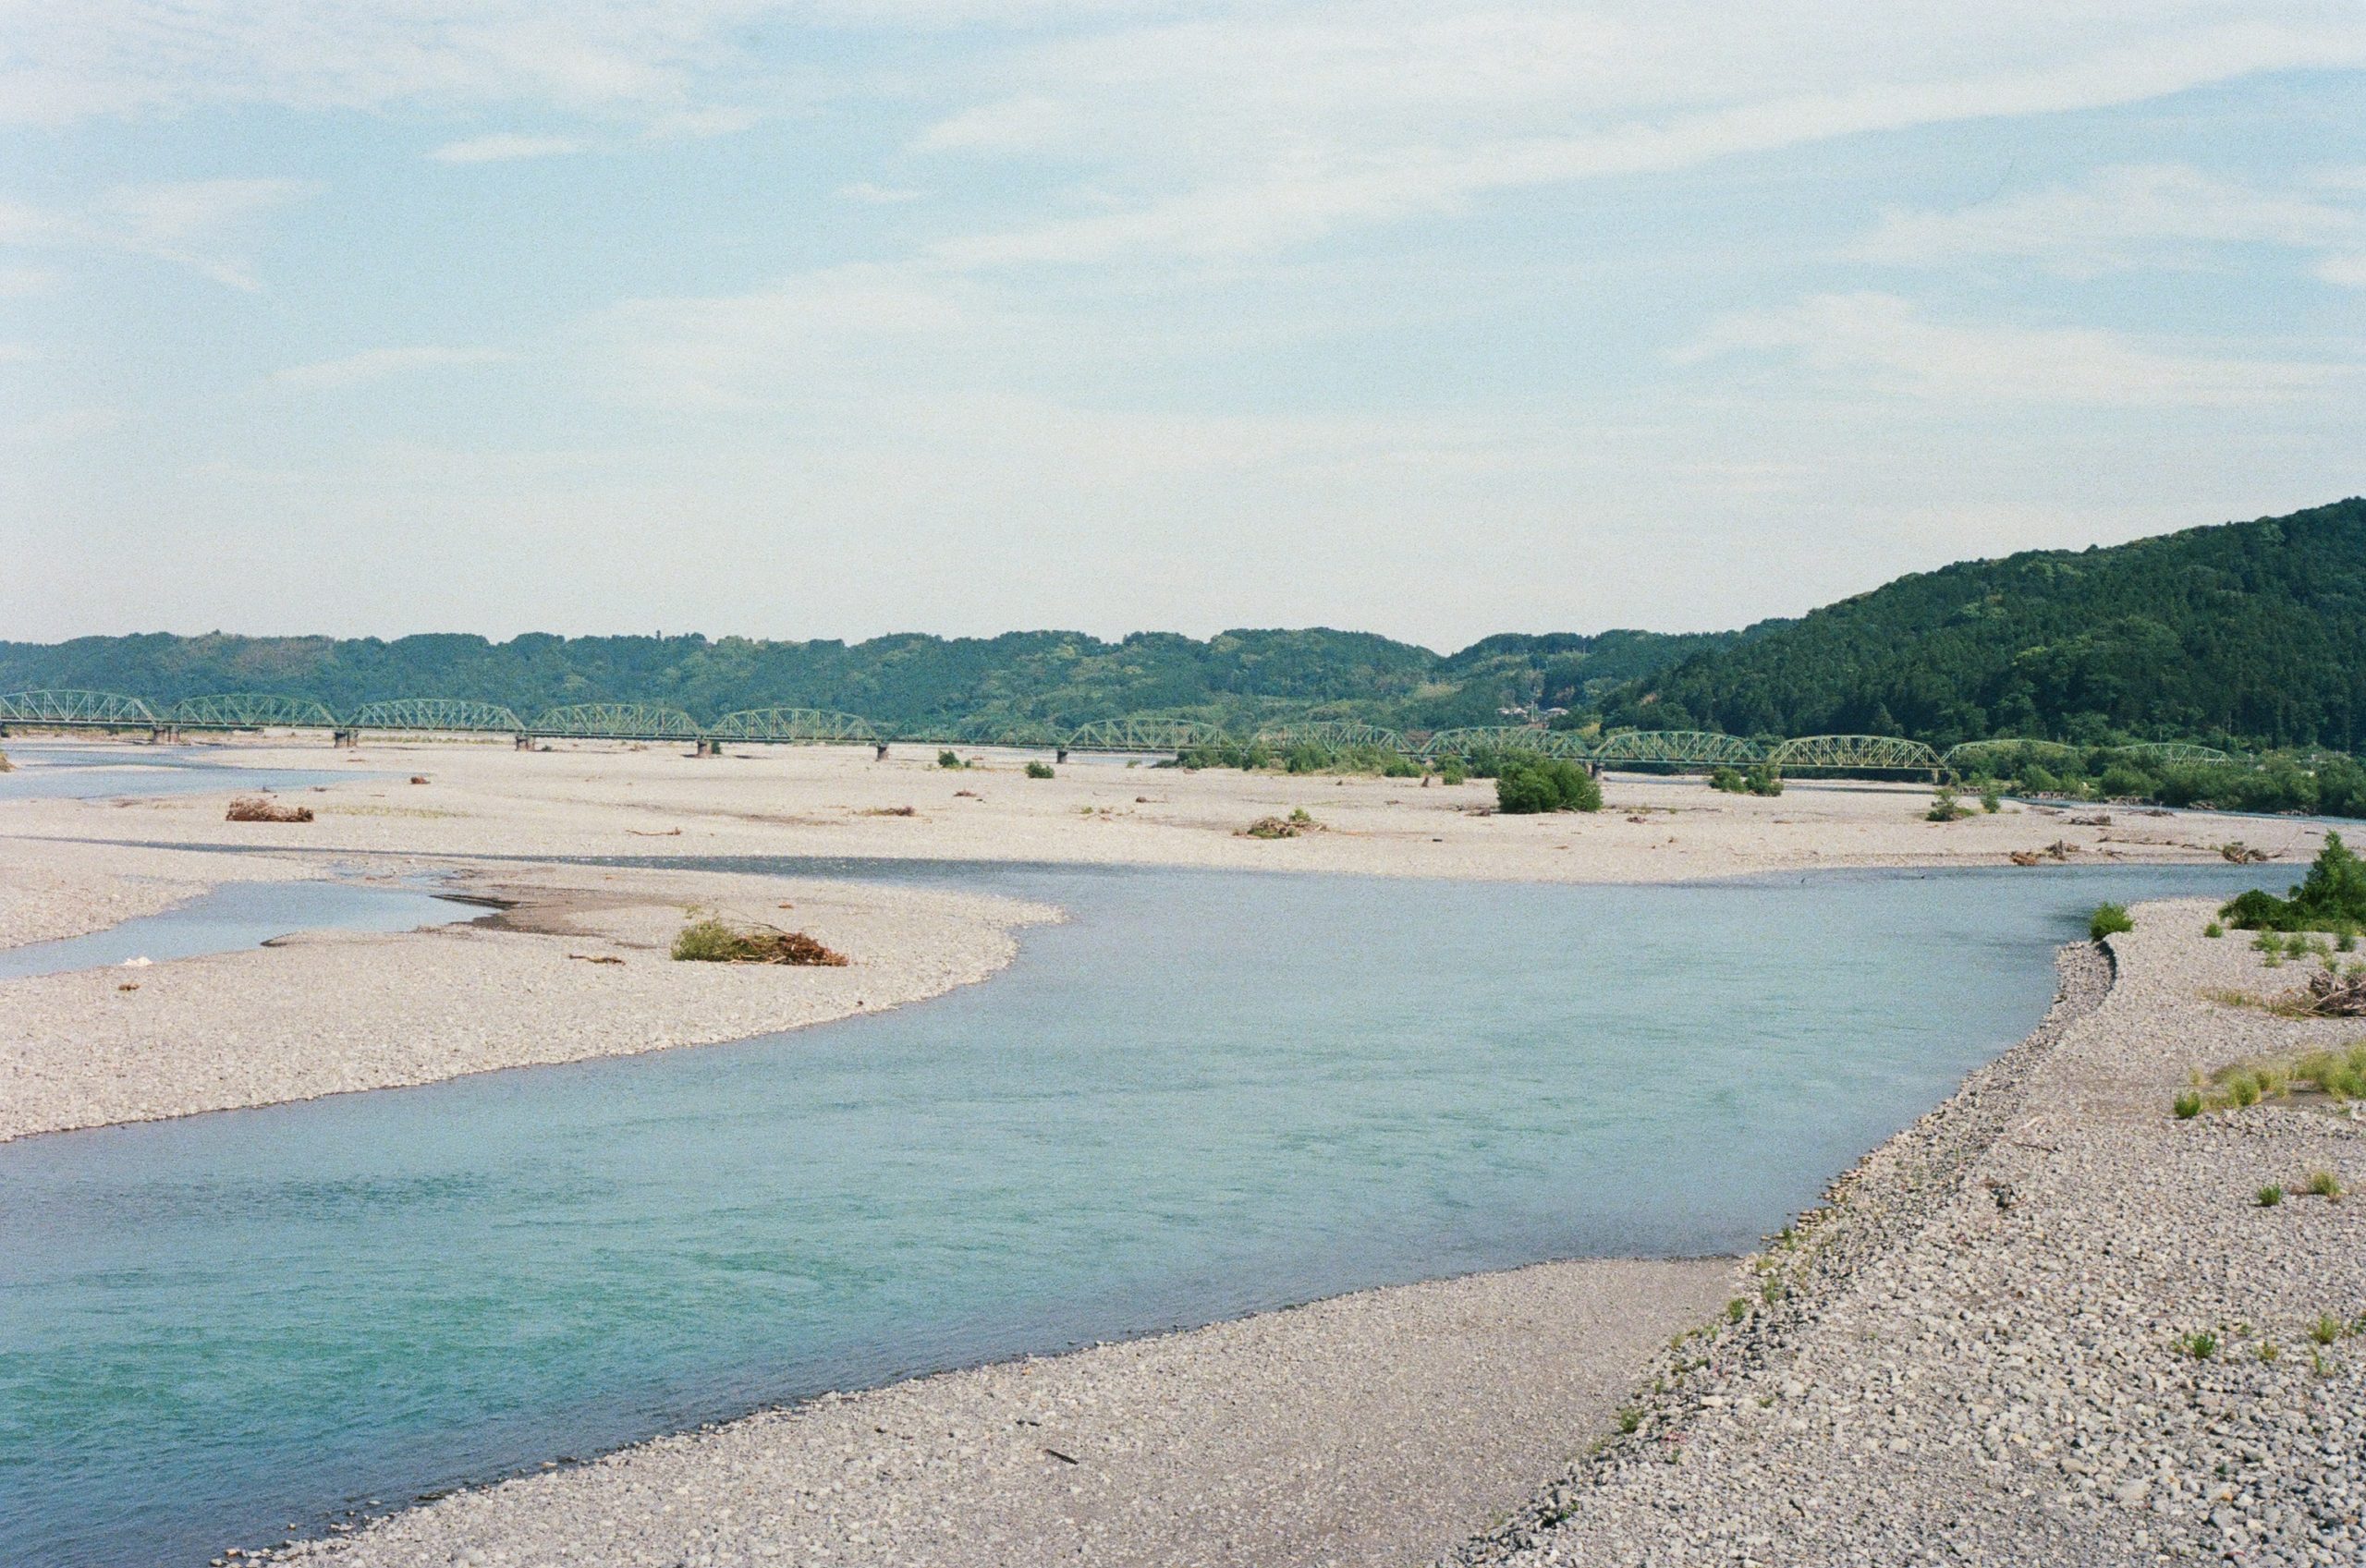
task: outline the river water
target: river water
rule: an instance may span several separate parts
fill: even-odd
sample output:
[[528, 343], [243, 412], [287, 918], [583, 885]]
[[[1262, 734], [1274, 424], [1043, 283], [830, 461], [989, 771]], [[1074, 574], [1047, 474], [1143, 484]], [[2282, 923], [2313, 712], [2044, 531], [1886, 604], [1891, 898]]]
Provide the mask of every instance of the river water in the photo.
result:
[[0, 1148], [0, 1561], [97, 1565], [191, 1562], [368, 1508], [823, 1391], [1207, 1320], [1364, 1286], [1574, 1256], [1741, 1250], [1815, 1200], [1823, 1182], [2036, 1023], [2054, 991], [2050, 954], [2100, 899], [2237, 891], [2259, 879], [2234, 868], [1815, 875], [1705, 886], [1575, 887], [1159, 870], [921, 867], [884, 873], [1057, 902], [1073, 920], [1029, 932], [1009, 972], [933, 1003], [762, 1040], [23, 1141]]

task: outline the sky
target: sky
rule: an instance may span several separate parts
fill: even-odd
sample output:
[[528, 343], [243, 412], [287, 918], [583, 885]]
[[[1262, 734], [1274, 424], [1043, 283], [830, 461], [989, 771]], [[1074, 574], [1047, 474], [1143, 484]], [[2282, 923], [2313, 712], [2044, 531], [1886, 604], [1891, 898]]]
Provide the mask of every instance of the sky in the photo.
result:
[[0, 639], [119, 633], [701, 632], [777, 638], [1335, 625], [1453, 649], [1494, 631], [1717, 628], [1803, 610], [1945, 562], [2280, 513], [2366, 492], [2366, 3], [2046, 0], [1258, 4], [1157, 0], [0, 0]]

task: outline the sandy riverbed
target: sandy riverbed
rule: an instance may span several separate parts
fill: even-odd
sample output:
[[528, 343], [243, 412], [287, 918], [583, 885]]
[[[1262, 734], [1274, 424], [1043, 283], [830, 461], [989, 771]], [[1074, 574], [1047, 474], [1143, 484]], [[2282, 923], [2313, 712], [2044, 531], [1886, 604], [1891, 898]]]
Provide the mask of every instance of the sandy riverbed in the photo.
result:
[[[1195, 772], [1075, 760], [1048, 781], [1026, 780], [1018, 756], [987, 754], [983, 770], [942, 771], [921, 748], [877, 763], [866, 749], [801, 748], [700, 760], [677, 748], [517, 752], [505, 747], [372, 745], [358, 750], [226, 746], [224, 753], [279, 767], [338, 766], [384, 775], [292, 796], [319, 813], [309, 825], [225, 824], [226, 794], [122, 802], [0, 802], [0, 836], [280, 845], [303, 850], [469, 856], [806, 855], [1177, 865], [1506, 880], [1656, 881], [1828, 867], [2006, 863], [2009, 854], [2063, 843], [2073, 861], [2213, 858], [2221, 844], [2240, 838], [2287, 857], [2312, 856], [2317, 834], [2299, 822], [2107, 810], [2108, 824], [2072, 822], [2075, 813], [2014, 806], [1943, 825], [1925, 821], [1929, 786], [1796, 782], [1777, 799], [1718, 795], [1697, 779], [1612, 775], [1599, 815], [1492, 816], [1492, 784], [1421, 787], [1418, 781]], [[1239, 836], [1253, 820], [1305, 809], [1324, 830], [1277, 842]]]

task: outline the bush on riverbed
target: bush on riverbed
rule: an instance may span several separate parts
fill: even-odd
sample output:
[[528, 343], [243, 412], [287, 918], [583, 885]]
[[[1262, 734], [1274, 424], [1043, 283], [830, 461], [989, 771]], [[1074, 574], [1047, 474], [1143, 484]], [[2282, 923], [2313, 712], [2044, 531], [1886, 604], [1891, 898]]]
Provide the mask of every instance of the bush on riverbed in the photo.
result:
[[2267, 931], [2353, 930], [2366, 923], [2366, 861], [2348, 848], [2337, 833], [2328, 833], [2323, 848], [2303, 882], [2291, 888], [2287, 898], [2279, 898], [2260, 889], [2248, 892], [2226, 904], [2219, 913], [2226, 922], [2239, 929]]
[[1024, 772], [1027, 778], [1036, 780], [1047, 780], [1055, 777], [1055, 771], [1052, 765], [1039, 760], [1030, 760], [1025, 764]]
[[2124, 906], [2115, 903], [2104, 903], [2097, 907], [2091, 918], [2090, 929], [2092, 941], [2101, 942], [2109, 935], [2131, 932], [2133, 929], [2132, 920]]
[[1555, 759], [1521, 758], [1502, 760], [1496, 777], [1498, 810], [1505, 814], [1535, 814], [1563, 811], [1599, 811], [1603, 800], [1599, 784], [1581, 765]]
[[677, 961], [807, 966], [846, 966], [850, 960], [805, 933], [765, 925], [748, 928], [735, 927], [717, 916], [710, 915], [694, 920], [677, 936], [670, 955]]

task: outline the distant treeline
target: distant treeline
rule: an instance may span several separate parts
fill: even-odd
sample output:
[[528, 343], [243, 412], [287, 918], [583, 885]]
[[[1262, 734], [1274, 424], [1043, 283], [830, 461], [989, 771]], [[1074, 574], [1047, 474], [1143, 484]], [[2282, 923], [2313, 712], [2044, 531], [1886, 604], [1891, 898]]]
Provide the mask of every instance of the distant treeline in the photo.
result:
[[501, 644], [464, 634], [378, 640], [152, 635], [85, 638], [54, 646], [0, 643], [0, 688], [93, 687], [165, 702], [218, 692], [262, 691], [314, 699], [340, 714], [380, 698], [443, 697], [498, 702], [522, 714], [594, 699], [668, 703], [704, 723], [735, 709], [783, 705], [844, 710], [894, 729], [1004, 719], [1067, 727], [1118, 715], [1155, 713], [1208, 720], [1239, 735], [1276, 718], [1328, 718], [1420, 731], [1549, 715], [1556, 727], [1714, 731], [1761, 737], [1856, 733], [1913, 737], [1938, 748], [1989, 736], [2043, 738], [2092, 747], [2130, 740], [2192, 739], [2246, 751], [2317, 748], [2356, 752], [2366, 740], [2366, 501], [2353, 499], [2285, 517], [2214, 526], [2087, 552], [2035, 552], [1910, 576], [1794, 620], [1719, 634], [1497, 635], [1448, 656], [1375, 635], [1323, 629], [1230, 631], [1206, 640], [1149, 632], [1111, 643], [1076, 633], [1037, 630], [979, 639], [902, 635], [858, 642], [527, 635]]
[[1745, 641], [1707, 650], [1606, 695], [1604, 720], [1646, 729], [1707, 729], [1744, 735], [1865, 733], [1909, 735], [1942, 748], [1964, 740], [2007, 735], [2095, 744], [2118, 739], [2193, 739], [2248, 750], [2318, 747], [2355, 752], [2366, 739], [2366, 502], [2355, 498], [2287, 517], [2211, 527], [2085, 552], [2034, 552], [1907, 577]]
[[605, 700], [666, 703], [704, 723], [734, 710], [772, 706], [835, 708], [899, 730], [975, 719], [1039, 721], [1060, 728], [1139, 712], [1202, 718], [1243, 732], [1274, 718], [1306, 716], [1423, 729], [1504, 723], [1503, 709], [1533, 714], [1591, 706], [1602, 694], [1684, 657], [1738, 640], [1743, 634], [1666, 635], [1643, 632], [1494, 636], [1450, 656], [1371, 634], [1315, 629], [1230, 631], [1207, 639], [1145, 632], [1112, 643], [1067, 631], [1018, 632], [987, 639], [901, 635], [859, 642], [528, 635], [500, 644], [471, 635], [421, 635], [391, 640], [153, 634], [81, 638], [57, 645], [0, 643], [0, 691], [70, 687], [116, 691], [162, 703], [224, 692], [266, 692], [313, 699], [342, 715], [378, 699], [440, 697], [495, 702], [527, 716], [558, 705]]

